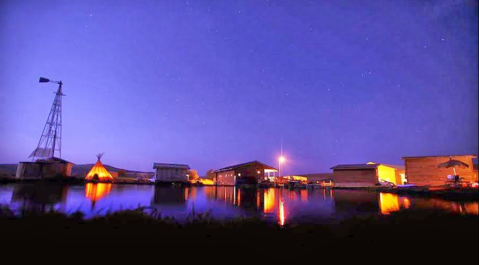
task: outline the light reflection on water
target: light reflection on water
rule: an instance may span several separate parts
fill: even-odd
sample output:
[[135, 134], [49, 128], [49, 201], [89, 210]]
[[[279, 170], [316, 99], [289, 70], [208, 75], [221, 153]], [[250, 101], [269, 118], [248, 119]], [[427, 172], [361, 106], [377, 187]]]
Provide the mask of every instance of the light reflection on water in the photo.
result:
[[260, 189], [241, 189], [233, 187], [191, 187], [185, 188], [163, 187], [157, 187], [146, 185], [118, 185], [106, 183], [93, 184], [89, 183], [83, 186], [68, 186], [37, 184], [11, 184], [0, 186], [0, 204], [9, 205], [14, 209], [21, 207], [29, 209], [44, 209], [49, 207], [69, 213], [79, 210], [85, 213], [88, 218], [104, 214], [108, 211], [115, 211], [123, 209], [132, 209], [140, 206], [149, 207], [161, 212], [163, 216], [172, 216], [181, 221], [188, 217], [192, 212], [199, 213], [209, 212], [212, 218], [219, 219], [225, 219], [239, 217], [263, 217], [283, 225], [289, 222], [314, 222], [318, 223], [341, 219], [358, 215], [379, 213], [388, 214], [407, 209], [439, 209], [450, 212], [479, 215], [479, 202], [462, 203], [435, 199], [415, 198], [393, 194], [350, 190], [317, 189], [313, 190], [291, 190], [278, 188]]

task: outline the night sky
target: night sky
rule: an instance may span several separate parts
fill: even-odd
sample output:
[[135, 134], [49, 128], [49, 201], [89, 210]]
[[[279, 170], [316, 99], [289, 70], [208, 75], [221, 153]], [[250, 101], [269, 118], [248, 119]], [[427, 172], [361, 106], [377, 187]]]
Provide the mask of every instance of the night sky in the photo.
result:
[[375, 162], [402, 164], [401, 156], [464, 154], [478, 154], [478, 4], [473, 0], [385, 1], [324, 0], [320, 1], [226, 1], [166, 1], [160, 0], [142, 1], [34, 1], [0, 0], [0, 95], [1, 140], [0, 163], [16, 163], [26, 160], [37, 144], [53, 100], [57, 85], [37, 82], [40, 76], [64, 81], [63, 116], [63, 158], [78, 164], [95, 163], [97, 153], [104, 152], [103, 163], [132, 170], [152, 171], [153, 162], [186, 163], [203, 175], [209, 170], [256, 159], [276, 167], [282, 141], [286, 160], [284, 174], [328, 172], [336, 164]]

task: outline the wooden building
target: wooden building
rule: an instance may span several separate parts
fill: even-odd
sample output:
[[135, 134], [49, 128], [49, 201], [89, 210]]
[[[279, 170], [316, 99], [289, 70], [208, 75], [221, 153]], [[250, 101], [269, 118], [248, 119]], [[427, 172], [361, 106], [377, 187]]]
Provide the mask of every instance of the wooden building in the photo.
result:
[[267, 179], [271, 180], [274, 176], [274, 175], [278, 170], [272, 167], [258, 161], [253, 161], [245, 163], [239, 164], [222, 168], [215, 171], [215, 181], [216, 185], [223, 185], [230, 186], [246, 184], [257, 184], [259, 180]]
[[369, 162], [365, 164], [348, 164], [338, 165], [331, 168], [333, 170], [332, 179], [337, 187], [368, 187], [377, 185], [382, 180], [391, 182], [397, 185], [401, 185], [405, 183], [404, 172], [404, 166], [385, 164], [380, 164], [372, 162]]
[[20, 162], [17, 167], [16, 175], [15, 179], [22, 179], [26, 180], [33, 179], [45, 179], [59, 177], [70, 177], [71, 175], [72, 168], [74, 164], [70, 162], [56, 157], [51, 158], [38, 160], [34, 162]]
[[408, 183], [423, 186], [433, 186], [444, 185], [447, 179], [447, 175], [454, 175], [454, 171], [453, 168], [438, 168], [439, 164], [449, 161], [449, 159], [458, 160], [468, 165], [468, 168], [456, 168], [456, 173], [466, 181], [477, 181], [477, 170], [475, 174], [473, 163], [473, 159], [478, 157], [475, 155], [455, 155], [449, 156], [445, 155], [443, 156], [426, 156], [402, 157], [405, 163], [405, 172]]
[[190, 168], [188, 165], [182, 164], [155, 163], [154, 164], [153, 168], [155, 169], [155, 181], [158, 182], [178, 182], [187, 183], [188, 179], [187, 175]]

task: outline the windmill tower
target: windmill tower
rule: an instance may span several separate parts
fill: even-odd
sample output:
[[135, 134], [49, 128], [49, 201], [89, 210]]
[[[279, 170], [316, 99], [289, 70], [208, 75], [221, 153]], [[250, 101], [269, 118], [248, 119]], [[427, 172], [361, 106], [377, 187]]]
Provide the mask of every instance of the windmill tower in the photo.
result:
[[39, 82], [44, 83], [49, 82], [58, 84], [59, 86], [54, 99], [50, 112], [45, 125], [37, 147], [30, 155], [34, 161], [35, 158], [50, 158], [55, 157], [55, 153], [57, 152], [59, 156], [57, 157], [61, 158], [61, 148], [62, 126], [62, 96], [65, 96], [62, 92], [62, 81], [53, 81], [46, 78], [40, 77]]

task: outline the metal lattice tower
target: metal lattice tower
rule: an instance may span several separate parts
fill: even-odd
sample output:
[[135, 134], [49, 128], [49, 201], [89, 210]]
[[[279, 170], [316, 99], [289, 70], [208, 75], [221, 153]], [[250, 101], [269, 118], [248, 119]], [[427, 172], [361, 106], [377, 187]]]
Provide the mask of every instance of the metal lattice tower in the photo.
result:
[[50, 112], [45, 125], [37, 147], [31, 154], [29, 157], [38, 158], [48, 158], [55, 157], [55, 153], [58, 152], [59, 158], [61, 158], [61, 149], [62, 127], [62, 96], [65, 96], [62, 92], [62, 81], [52, 81], [46, 78], [41, 77], [39, 82], [50, 82], [58, 84], [59, 86], [54, 99]]

